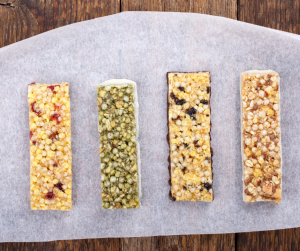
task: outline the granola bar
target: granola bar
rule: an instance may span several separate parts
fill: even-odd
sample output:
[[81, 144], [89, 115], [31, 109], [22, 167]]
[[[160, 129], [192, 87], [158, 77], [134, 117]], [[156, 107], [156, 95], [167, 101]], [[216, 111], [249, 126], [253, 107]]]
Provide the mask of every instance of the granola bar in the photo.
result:
[[70, 109], [69, 88], [68, 83], [52, 84], [43, 84], [33, 83], [28, 86], [29, 117], [30, 131], [30, 198], [32, 210], [71, 210], [72, 206], [72, 172], [71, 168], [72, 164], [71, 145], [71, 118]]
[[170, 198], [174, 201], [207, 201], [209, 202], [213, 200], [212, 177], [210, 135], [210, 76], [209, 72], [186, 73], [174, 72], [167, 74], [168, 80], [168, 118], [169, 134], [168, 138], [170, 146], [170, 169], [171, 183]]
[[102, 207], [105, 209], [120, 209], [139, 208], [141, 195], [140, 186], [140, 174], [139, 147], [137, 139], [138, 135], [138, 105], [136, 83], [129, 80], [111, 80], [103, 83], [98, 86], [97, 98], [98, 108], [100, 143], [101, 168], [102, 190]]
[[280, 203], [282, 196], [282, 179], [281, 175], [282, 171], [281, 162], [281, 141], [280, 118], [280, 99], [279, 84], [280, 80], [277, 72], [269, 70], [263, 71], [254, 70], [245, 72], [241, 74], [241, 95], [242, 111], [241, 115], [242, 131], [241, 133], [242, 137], [241, 143], [243, 166], [243, 197], [245, 202], [269, 201], [273, 201], [277, 204]]

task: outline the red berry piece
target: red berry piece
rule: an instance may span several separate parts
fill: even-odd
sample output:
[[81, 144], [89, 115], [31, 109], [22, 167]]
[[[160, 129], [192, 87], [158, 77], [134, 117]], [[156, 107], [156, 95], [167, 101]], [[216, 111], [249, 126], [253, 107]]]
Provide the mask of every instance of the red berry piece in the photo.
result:
[[49, 191], [45, 196], [46, 198], [50, 200], [55, 198], [56, 197], [54, 193], [52, 192], [54, 191]]
[[56, 112], [55, 114], [51, 115], [51, 118], [54, 122], [55, 120], [57, 125], [58, 124], [61, 122], [58, 120], [59, 116]]
[[33, 135], [32, 131], [30, 131], [30, 140]]
[[58, 139], [58, 132], [54, 132], [49, 136], [49, 140], [50, 139], [53, 141]]
[[34, 102], [30, 104], [31, 108], [31, 110], [37, 114], [39, 117], [41, 115], [41, 111], [37, 110], [35, 106], [36, 102]]

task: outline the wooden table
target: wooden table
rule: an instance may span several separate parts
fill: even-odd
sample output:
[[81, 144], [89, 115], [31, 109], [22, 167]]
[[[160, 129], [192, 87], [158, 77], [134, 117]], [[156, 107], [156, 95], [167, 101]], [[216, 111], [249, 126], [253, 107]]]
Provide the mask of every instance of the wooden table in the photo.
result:
[[[294, 0], [0, 0], [0, 48], [21, 40], [64, 25], [126, 11], [166, 11], [202, 13], [222, 16], [255, 24], [300, 34], [300, 0]], [[272, 250], [300, 250], [300, 228], [293, 229], [247, 233], [226, 234], [181, 236], [149, 237], [141, 238], [116, 238], [58, 241], [39, 243], [0, 243], [0, 250], [15, 250], [19, 251], [26, 250], [39, 250], [43, 251], [61, 250], [65, 251], [72, 250], [120, 250], [124, 251], [131, 250], [143, 251], [152, 250], [214, 250], [218, 251], [225, 250], [249, 251]]]

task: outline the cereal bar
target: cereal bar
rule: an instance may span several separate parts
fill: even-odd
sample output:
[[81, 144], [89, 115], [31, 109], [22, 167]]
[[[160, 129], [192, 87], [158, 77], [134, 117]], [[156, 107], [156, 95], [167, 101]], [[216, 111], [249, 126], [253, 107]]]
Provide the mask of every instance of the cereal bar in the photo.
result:
[[100, 140], [101, 173], [102, 187], [102, 209], [120, 209], [139, 208], [140, 204], [139, 200], [141, 195], [140, 187], [139, 154], [139, 146], [137, 141], [138, 133], [138, 104], [136, 83], [129, 80], [109, 80], [99, 85], [97, 91], [97, 96]]
[[256, 71], [248, 71], [241, 74], [241, 98], [242, 110], [241, 119], [242, 127], [241, 136], [242, 138], [241, 143], [243, 167], [243, 197], [245, 202], [269, 201], [273, 201], [277, 204], [280, 203], [282, 196], [281, 159], [281, 141], [280, 118], [280, 106], [279, 77], [277, 72], [269, 70], [267, 71]]
[[69, 88], [68, 83], [52, 84], [43, 84], [33, 83], [28, 86], [29, 117], [30, 129], [30, 198], [32, 210], [71, 210], [72, 206], [72, 172], [71, 168], [72, 164], [71, 145], [71, 116], [70, 111]]
[[171, 182], [170, 199], [174, 201], [205, 201], [210, 202], [213, 200], [212, 179], [212, 169], [211, 165], [212, 161], [212, 156], [210, 144], [210, 72], [186, 73], [167, 73], [168, 81], [168, 118], [169, 134], [168, 138], [170, 146], [170, 167]]

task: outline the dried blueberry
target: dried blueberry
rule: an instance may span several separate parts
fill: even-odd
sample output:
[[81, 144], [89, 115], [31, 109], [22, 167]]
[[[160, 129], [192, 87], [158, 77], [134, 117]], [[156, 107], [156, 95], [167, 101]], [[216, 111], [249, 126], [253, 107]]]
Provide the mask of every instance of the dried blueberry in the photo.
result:
[[176, 105], [182, 105], [186, 103], [186, 100], [182, 99], [181, 100], [177, 100], [176, 103]]
[[174, 93], [172, 93], [174, 92], [170, 93], [170, 97], [173, 99], [176, 99], [176, 97]]
[[201, 100], [200, 103], [204, 104], [208, 104], [208, 101], [206, 100]]
[[208, 191], [211, 187], [211, 184], [207, 183], [205, 183], [204, 186]]
[[187, 148], [188, 146], [188, 144], [186, 143], [184, 143], [184, 147]]
[[184, 186], [183, 189], [186, 190], [188, 189]]
[[193, 107], [190, 108], [190, 109], [192, 113], [193, 114], [194, 114], [198, 111]]
[[198, 140], [196, 140], [192, 143], [195, 144], [199, 143], [198, 142]]
[[60, 190], [64, 192], [63, 185], [61, 182], [59, 182], [53, 186], [56, 187]]
[[171, 198], [173, 199], [171, 200], [176, 201], [176, 198], [174, 197]]
[[207, 93], [211, 92], [210, 91], [210, 87], [207, 87]]
[[184, 87], [179, 87], [177, 88], [181, 91], [184, 91]]

